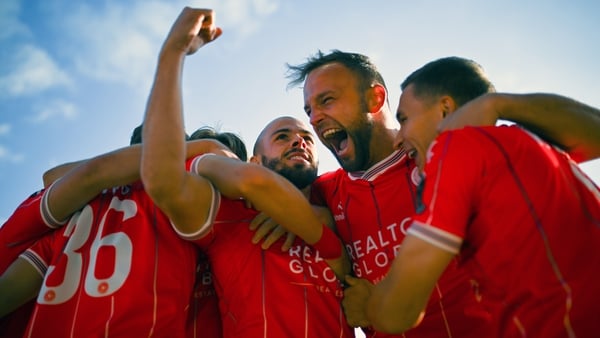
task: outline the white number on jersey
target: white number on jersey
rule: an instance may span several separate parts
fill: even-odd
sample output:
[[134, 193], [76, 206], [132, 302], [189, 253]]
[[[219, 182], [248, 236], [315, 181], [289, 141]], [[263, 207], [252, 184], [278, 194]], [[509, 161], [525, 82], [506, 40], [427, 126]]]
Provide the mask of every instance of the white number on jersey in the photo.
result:
[[[97, 230], [89, 252], [90, 262], [85, 274], [84, 285], [85, 292], [91, 297], [101, 297], [110, 295], [117, 291], [124, 283], [131, 270], [131, 265], [133, 248], [131, 240], [124, 232], [116, 232], [102, 236], [107, 214], [112, 211], [118, 211], [122, 216], [122, 222], [136, 215], [137, 207], [135, 202], [127, 199], [123, 200], [113, 197], [108, 209], [104, 214]], [[82, 278], [83, 260], [80, 250], [89, 238], [91, 227], [93, 223], [93, 209], [87, 204], [81, 212], [77, 213], [72, 217], [65, 230], [65, 236], [70, 236], [63, 253], [67, 257], [62, 284], [51, 286], [47, 285], [48, 276], [51, 276], [56, 267], [52, 265], [49, 266], [44, 283], [39, 293], [38, 304], [60, 304], [65, 302], [73, 296], [79, 287]], [[98, 279], [95, 275], [98, 253], [101, 247], [114, 247], [115, 257], [113, 273], [107, 278]]]

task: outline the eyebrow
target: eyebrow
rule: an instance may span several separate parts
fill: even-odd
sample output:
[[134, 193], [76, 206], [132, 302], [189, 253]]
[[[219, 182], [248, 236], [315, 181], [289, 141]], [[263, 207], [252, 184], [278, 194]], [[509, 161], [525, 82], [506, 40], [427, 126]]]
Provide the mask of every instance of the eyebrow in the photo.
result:
[[[272, 136], [283, 133], [291, 133], [295, 132], [291, 129], [289, 128], [282, 128], [274, 131], [271, 135]], [[303, 129], [298, 130], [298, 134], [299, 133], [312, 136], [312, 134], [309, 130]]]
[[[327, 90], [315, 96], [315, 101], [320, 102], [324, 96], [330, 95], [335, 91], [333, 90]], [[309, 104], [305, 104], [304, 107], [304, 111], [307, 112], [307, 110], [311, 107], [309, 107], [310, 105]]]

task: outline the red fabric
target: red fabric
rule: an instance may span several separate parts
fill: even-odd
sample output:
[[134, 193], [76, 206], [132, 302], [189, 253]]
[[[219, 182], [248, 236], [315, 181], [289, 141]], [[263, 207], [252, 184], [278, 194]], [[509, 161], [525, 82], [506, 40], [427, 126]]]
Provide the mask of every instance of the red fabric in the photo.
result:
[[[322, 201], [330, 208], [336, 221], [337, 230], [353, 262], [353, 270], [356, 277], [364, 278], [373, 283], [379, 282], [388, 271], [405, 235], [417, 205], [417, 196], [418, 172], [413, 162], [408, 160], [404, 154], [397, 152], [362, 174], [362, 178], [356, 178], [341, 169], [322, 175], [313, 186], [315, 201]], [[385, 334], [366, 329], [366, 337], [489, 337], [490, 312], [472, 295], [470, 278], [463, 272], [458, 270], [454, 261], [443, 275], [429, 301], [424, 319], [418, 327], [398, 335]]]
[[322, 257], [308, 245], [297, 239], [289, 251], [281, 251], [282, 239], [266, 251], [251, 242], [254, 232], [249, 230], [249, 222], [257, 215], [257, 211], [246, 208], [244, 200], [231, 200], [223, 198], [212, 230], [202, 238], [194, 240], [207, 254], [210, 259], [217, 293], [219, 297], [224, 337], [290, 337], [354, 337], [354, 332], [346, 323], [341, 305], [342, 291], [340, 283]]
[[426, 180], [423, 199], [426, 206], [425, 212], [414, 219], [424, 226], [418, 235], [426, 235], [428, 226], [443, 230], [446, 239], [459, 237], [463, 240], [459, 259], [461, 268], [474, 276], [480, 297], [503, 302], [498, 314], [501, 337], [565, 337], [572, 333], [578, 337], [596, 337], [600, 331], [597, 310], [600, 297], [600, 278], [591, 271], [600, 265], [600, 194], [597, 187], [583, 174], [565, 154], [542, 142], [515, 126], [505, 127], [471, 128], [442, 134], [431, 149], [432, 157], [426, 167]]
[[[45, 191], [44, 189], [33, 194], [21, 203], [5, 223], [0, 228], [0, 274], [2, 274], [22, 252], [31, 246], [37, 240], [51, 231], [57, 225], [44, 219], [40, 211], [41, 204]], [[36, 301], [31, 301], [12, 313], [0, 319], [0, 338], [10, 338], [22, 336], [24, 332], [32, 310]]]
[[73, 216], [68, 225], [41, 240], [22, 256], [31, 259], [41, 269], [47, 268], [47, 274], [38, 299], [38, 304], [28, 327], [28, 333], [33, 337], [47, 337], [50, 331], [56, 337], [70, 336], [83, 337], [103, 335], [123, 337], [144, 336], [167, 337], [185, 337], [190, 305], [196, 272], [197, 250], [189, 243], [180, 239], [171, 228], [170, 221], [156, 208], [139, 183], [106, 191]]

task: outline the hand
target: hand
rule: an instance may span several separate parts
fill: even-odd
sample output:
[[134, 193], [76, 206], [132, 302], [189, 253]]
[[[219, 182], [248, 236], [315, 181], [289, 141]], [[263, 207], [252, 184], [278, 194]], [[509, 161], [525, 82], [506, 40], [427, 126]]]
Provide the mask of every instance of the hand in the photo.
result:
[[366, 315], [367, 303], [370, 296], [373, 285], [368, 280], [357, 278], [350, 276], [346, 276], [346, 284], [350, 286], [344, 290], [344, 297], [342, 301], [342, 304], [348, 324], [353, 327], [369, 327], [371, 324]]
[[296, 235], [288, 231], [283, 227], [275, 222], [268, 215], [261, 213], [250, 222], [250, 230], [256, 231], [252, 239], [252, 243], [257, 244], [262, 240], [264, 241], [261, 246], [263, 249], [267, 249], [280, 238], [284, 235], [286, 235], [286, 239], [281, 248], [282, 251], [286, 251], [290, 249], [295, 239]]
[[438, 127], [438, 132], [442, 132], [448, 130], [460, 129], [466, 126], [494, 126], [499, 118], [499, 113], [494, 100], [496, 96], [493, 94], [486, 94], [475, 99], [465, 104], [454, 111], [444, 118]]
[[215, 12], [210, 9], [198, 9], [185, 7], [173, 25], [163, 46], [163, 51], [175, 51], [190, 55], [194, 53], [204, 45], [213, 41], [219, 37], [222, 33], [221, 28], [215, 26]]

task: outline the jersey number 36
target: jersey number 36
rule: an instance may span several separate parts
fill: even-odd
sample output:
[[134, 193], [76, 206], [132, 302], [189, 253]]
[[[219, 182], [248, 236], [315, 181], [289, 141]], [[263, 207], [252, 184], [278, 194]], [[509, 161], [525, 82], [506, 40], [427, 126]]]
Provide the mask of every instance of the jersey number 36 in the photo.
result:
[[[80, 285], [84, 267], [84, 255], [89, 255], [89, 263], [85, 272], [84, 283], [84, 292], [91, 297], [102, 297], [110, 295], [118, 290], [124, 283], [131, 269], [132, 253], [132, 241], [124, 232], [115, 232], [103, 235], [107, 214], [117, 211], [122, 217], [121, 223], [137, 214], [137, 207], [134, 201], [125, 199], [123, 200], [113, 197], [107, 210], [103, 215], [101, 221], [94, 234], [92, 234], [93, 214], [93, 208], [87, 204], [80, 212], [72, 217], [64, 234], [70, 237], [63, 251], [63, 257], [58, 261], [63, 266], [59, 269], [54, 265], [49, 265], [38, 299], [39, 304], [60, 304], [65, 302], [75, 295]], [[111, 247], [114, 251], [114, 261], [112, 274], [106, 278], [97, 278], [95, 272], [98, 262], [98, 252], [104, 247]], [[81, 250], [89, 238], [91, 234], [94, 238], [89, 249]], [[55, 281], [63, 279], [60, 284], [52, 283], [52, 287], [48, 283], [50, 278]], [[62, 278], [53, 274], [62, 273]]]

